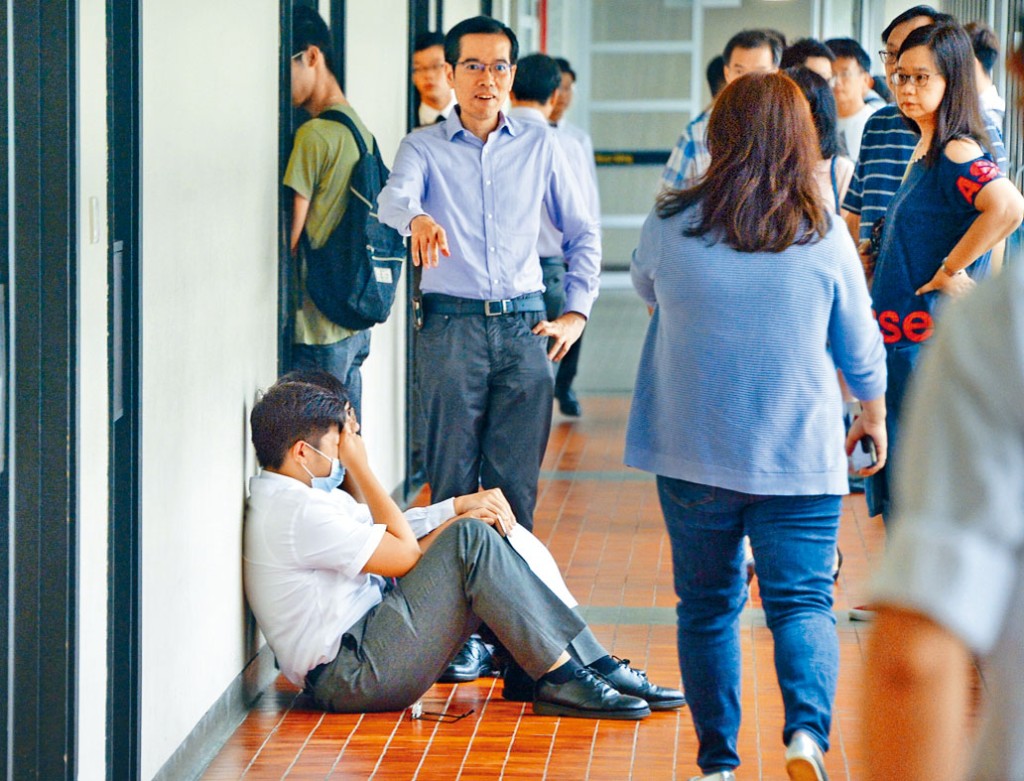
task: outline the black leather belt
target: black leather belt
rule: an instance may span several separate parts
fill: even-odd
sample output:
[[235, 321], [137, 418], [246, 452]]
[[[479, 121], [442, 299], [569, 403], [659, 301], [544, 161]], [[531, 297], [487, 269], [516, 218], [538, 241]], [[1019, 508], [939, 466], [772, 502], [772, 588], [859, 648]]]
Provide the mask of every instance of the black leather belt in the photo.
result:
[[462, 298], [440, 294], [425, 294], [422, 299], [425, 313], [452, 315], [481, 315], [489, 317], [526, 312], [539, 312], [546, 311], [542, 293], [536, 292], [510, 299], [484, 300]]

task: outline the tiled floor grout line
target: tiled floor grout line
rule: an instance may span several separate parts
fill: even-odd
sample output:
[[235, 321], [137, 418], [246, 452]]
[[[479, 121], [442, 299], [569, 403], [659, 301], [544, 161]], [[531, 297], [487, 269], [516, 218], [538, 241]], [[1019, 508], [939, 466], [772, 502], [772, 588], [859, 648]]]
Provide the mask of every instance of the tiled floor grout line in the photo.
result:
[[239, 777], [243, 778], [253, 766], [272, 737], [277, 732], [289, 713], [291, 712], [298, 695], [296, 695], [290, 702], [273, 727], [261, 743], [261, 744]]
[[[474, 728], [467, 743], [459, 769], [456, 775], [456, 781], [461, 778], [463, 770], [471, 752], [472, 746], [480, 727], [483, 722], [487, 709], [492, 697], [495, 693], [497, 678], [492, 678], [490, 687], [488, 691], [488, 695], [484, 700], [477, 719], [475, 721]], [[414, 780], [418, 777], [420, 769], [427, 756], [426, 750], [420, 764], [417, 768]], [[452, 695], [457, 688], [457, 685], [452, 688]]]
[[[512, 754], [512, 750], [518, 737], [519, 731], [526, 709], [526, 705], [522, 703], [512, 735], [505, 753], [499, 773], [499, 781], [504, 778], [505, 772]], [[550, 758], [550, 746], [549, 748], [548, 758]]]
[[[430, 737], [424, 749], [419, 762], [414, 772], [412, 781], [416, 781], [433, 744], [434, 738], [437, 734], [441, 726], [442, 722], [439, 718], [434, 724]], [[452, 687], [444, 706], [440, 712], [447, 713], [450, 707], [456, 691], [458, 690], [458, 683]], [[475, 721], [477, 729], [483, 717], [483, 710], [481, 710], [479, 718]], [[407, 709], [402, 712], [403, 719], [407, 710], [411, 713], [411, 709]], [[484, 709], [486, 709], [486, 703]]]
[[597, 743], [597, 738], [599, 733], [599, 729], [602, 722], [600, 719], [595, 719], [592, 733], [591, 734], [590, 749], [587, 764], [586, 771], [584, 775], [584, 779], [589, 779], [594, 757], [594, 750]]
[[356, 723], [353, 727], [342, 746], [326, 776], [325, 777], [325, 781], [327, 781], [334, 772], [341, 760], [349, 744], [365, 717], [365, 714], [360, 714]]
[[[551, 760], [561, 721], [557, 719], [551, 737], [548, 748], [544, 769], [542, 776], [542, 781], [546, 781], [548, 774]], [[506, 756], [506, 764], [511, 753], [511, 748], [512, 744], [510, 742], [509, 750]]]
[[299, 760], [303, 752], [315, 733], [323, 723], [326, 716], [326, 710], [320, 717], [313, 728], [309, 733], [306, 738], [298, 749], [295, 756], [292, 761], [281, 776], [282, 779], [286, 778]]
[[403, 710], [396, 721], [394, 726], [382, 750], [375, 766], [368, 779], [370, 781], [374, 778], [381, 767], [396, 733], [401, 725], [405, 714], [405, 710]]

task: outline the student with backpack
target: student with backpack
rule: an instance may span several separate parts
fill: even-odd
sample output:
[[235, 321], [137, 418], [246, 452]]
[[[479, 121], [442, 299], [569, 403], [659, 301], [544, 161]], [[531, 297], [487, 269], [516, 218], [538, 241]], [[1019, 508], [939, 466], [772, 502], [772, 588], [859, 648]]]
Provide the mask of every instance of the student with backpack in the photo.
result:
[[370, 351], [370, 326], [387, 318], [405, 253], [401, 236], [376, 222], [374, 199], [387, 174], [377, 151], [375, 141], [345, 97], [333, 71], [331, 38], [326, 24], [314, 9], [297, 5], [293, 15], [291, 67], [292, 102], [313, 117], [298, 129], [283, 182], [295, 192], [290, 244], [299, 280], [294, 322], [292, 365], [295, 370], [327, 370], [347, 386], [357, 417], [361, 416], [361, 366]]

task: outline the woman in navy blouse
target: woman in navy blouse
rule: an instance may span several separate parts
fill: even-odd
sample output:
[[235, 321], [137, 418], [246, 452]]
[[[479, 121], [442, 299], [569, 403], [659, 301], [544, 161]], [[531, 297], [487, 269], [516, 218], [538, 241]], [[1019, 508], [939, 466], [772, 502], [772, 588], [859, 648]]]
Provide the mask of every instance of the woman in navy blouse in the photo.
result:
[[[729, 781], [738, 765], [741, 664], [739, 618], [746, 599], [742, 539], [750, 535], [768, 627], [774, 636], [776, 671], [784, 702], [788, 769], [795, 778], [826, 778], [822, 751], [827, 751], [839, 657], [832, 603], [832, 568], [842, 495], [848, 492], [846, 450], [864, 434], [875, 438], [880, 462], [886, 458], [884, 351], [858, 256], [848, 231], [823, 198], [814, 174], [821, 158], [808, 102], [790, 77], [778, 73], [748, 75], [731, 83], [718, 98], [709, 123], [710, 169], [692, 189], [664, 192], [645, 224], [631, 265], [634, 285], [653, 312], [642, 355], [627, 433], [626, 464], [656, 473], [659, 496], [671, 542], [676, 593], [680, 666], [699, 741], [697, 761], [706, 780]], [[845, 438], [837, 367], [866, 409]]]
[[[902, 44], [892, 79], [898, 106], [908, 125], [921, 136], [901, 185], [888, 208], [871, 290], [874, 307], [885, 345], [889, 380], [886, 394], [890, 457], [896, 444], [903, 395], [922, 346], [932, 336], [934, 320], [945, 299], [963, 294], [988, 273], [990, 250], [1018, 226], [1024, 214], [1024, 198], [1002, 174], [988, 149], [989, 142], [979, 107], [974, 74], [974, 55], [968, 36], [957, 23], [940, 23], [914, 29]], [[888, 517], [888, 468], [868, 481], [867, 495], [870, 512]]]

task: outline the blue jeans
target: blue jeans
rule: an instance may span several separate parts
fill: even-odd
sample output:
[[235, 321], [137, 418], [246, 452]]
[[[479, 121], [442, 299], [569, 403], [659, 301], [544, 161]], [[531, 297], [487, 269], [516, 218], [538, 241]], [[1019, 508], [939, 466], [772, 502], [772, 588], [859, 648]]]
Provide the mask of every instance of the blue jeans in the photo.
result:
[[839, 655], [832, 596], [832, 569], [841, 505], [840, 496], [757, 496], [658, 475], [658, 492], [672, 547], [675, 588], [677, 596], [678, 650], [683, 681], [699, 742], [697, 762], [704, 774], [738, 767], [737, 738], [741, 717], [741, 659], [739, 618], [747, 597], [744, 573], [743, 535], [750, 536], [767, 624], [774, 638], [776, 674], [784, 701], [785, 717], [783, 740], [787, 745], [795, 729], [805, 730], [827, 751], [838, 670]]
[[366, 329], [336, 343], [324, 345], [314, 345], [296, 344], [292, 345], [292, 370], [321, 370], [332, 374], [344, 383], [348, 392], [349, 399], [355, 411], [357, 418], [361, 423], [361, 390], [362, 384], [360, 367], [368, 356], [370, 349], [370, 329]]

